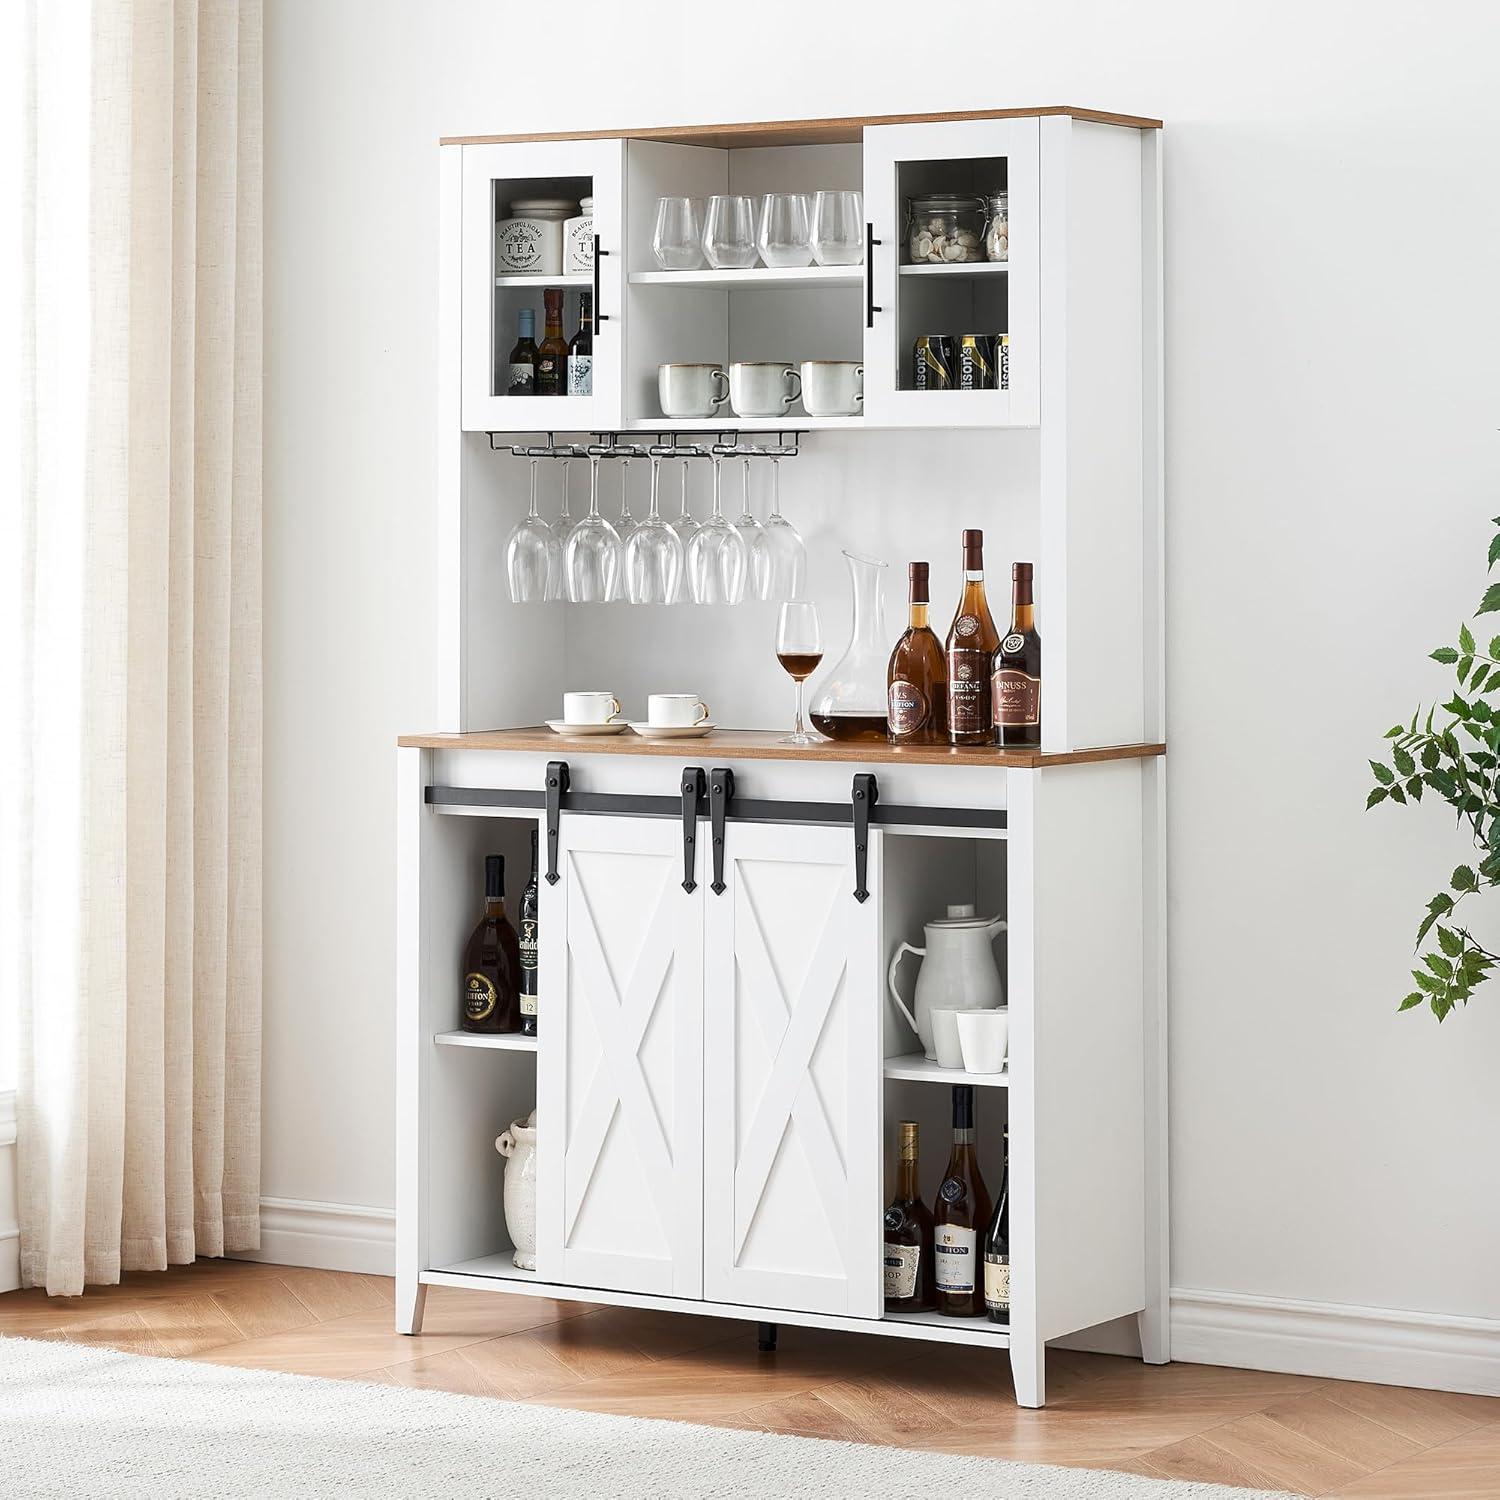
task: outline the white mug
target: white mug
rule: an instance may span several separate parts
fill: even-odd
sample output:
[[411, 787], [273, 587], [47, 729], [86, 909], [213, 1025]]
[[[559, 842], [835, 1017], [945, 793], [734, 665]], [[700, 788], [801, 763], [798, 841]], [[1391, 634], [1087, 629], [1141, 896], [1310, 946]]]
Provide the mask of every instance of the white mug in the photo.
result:
[[[714, 416], [728, 398], [730, 383], [721, 366], [708, 363], [679, 363], [658, 366], [658, 393], [662, 414], [669, 418], [696, 418]], [[715, 389], [721, 381], [723, 389]]]
[[594, 691], [567, 692], [563, 696], [563, 715], [565, 723], [583, 725], [603, 724], [612, 722], [620, 716], [622, 707], [618, 699], [610, 692]]
[[953, 1008], [935, 1008], [930, 1012], [932, 1027], [935, 1057], [940, 1068], [963, 1069], [964, 1063], [957, 1021], [962, 1012]]
[[800, 368], [802, 398], [805, 410], [812, 416], [859, 415], [863, 407], [863, 365], [853, 362], [816, 360], [803, 362]]
[[730, 367], [729, 382], [731, 404], [735, 413], [742, 417], [775, 417], [785, 415], [801, 392], [801, 376], [795, 368], [781, 361], [734, 362]]
[[705, 722], [710, 716], [709, 707], [693, 694], [653, 694], [648, 696], [648, 723], [654, 726], [667, 727], [689, 727]]
[[983, 1074], [999, 1073], [1004, 1069], [1007, 1055], [1008, 1027], [1008, 1008], [961, 1010], [955, 1012], [963, 1065], [967, 1072]]

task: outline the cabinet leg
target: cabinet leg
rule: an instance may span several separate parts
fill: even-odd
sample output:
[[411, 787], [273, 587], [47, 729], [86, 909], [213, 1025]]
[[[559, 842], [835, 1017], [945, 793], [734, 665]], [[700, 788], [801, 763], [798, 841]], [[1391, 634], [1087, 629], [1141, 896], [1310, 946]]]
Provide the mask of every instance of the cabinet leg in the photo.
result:
[[1161, 1306], [1152, 1306], [1137, 1314], [1138, 1329], [1143, 1361], [1150, 1364], [1164, 1364], [1170, 1361], [1169, 1325], [1165, 1311]]
[[761, 1322], [758, 1325], [758, 1350], [762, 1353], [774, 1353], [777, 1348], [779, 1325], [775, 1323]]
[[397, 1333], [408, 1335], [420, 1334], [423, 1320], [427, 1287], [418, 1282], [414, 1274], [409, 1278], [398, 1276], [395, 1303], [395, 1327]]
[[1024, 1341], [1017, 1342], [1013, 1331], [1010, 1352], [1014, 1391], [1018, 1405], [1028, 1408], [1042, 1408], [1045, 1401], [1045, 1343]]

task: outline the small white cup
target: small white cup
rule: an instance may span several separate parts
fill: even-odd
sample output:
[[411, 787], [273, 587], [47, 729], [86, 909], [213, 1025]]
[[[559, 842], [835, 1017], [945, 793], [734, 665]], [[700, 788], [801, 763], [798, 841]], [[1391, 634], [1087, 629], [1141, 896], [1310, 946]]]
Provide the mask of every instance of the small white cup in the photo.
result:
[[791, 365], [778, 361], [757, 361], [731, 363], [729, 375], [730, 400], [734, 412], [741, 417], [778, 417], [786, 414], [801, 392], [802, 380], [798, 371]]
[[802, 401], [805, 409], [810, 416], [859, 415], [863, 408], [863, 365], [855, 362], [817, 360], [803, 362], [800, 368]]
[[1000, 1008], [961, 1010], [955, 1012], [963, 1066], [968, 1073], [991, 1074], [1002, 1072], [1006, 1064], [1008, 1035], [1008, 1008]]
[[697, 418], [714, 416], [729, 397], [730, 382], [721, 366], [709, 363], [662, 364], [658, 368], [658, 396], [663, 415], [669, 418]]
[[622, 707], [618, 699], [610, 692], [592, 691], [568, 692], [563, 695], [563, 715], [565, 723], [583, 725], [603, 724], [612, 722], [620, 716]]
[[653, 694], [648, 696], [648, 724], [661, 727], [690, 727], [706, 721], [710, 716], [709, 707], [694, 694]]
[[934, 1044], [935, 1058], [940, 1068], [963, 1069], [964, 1063], [957, 1023], [957, 1019], [961, 1013], [958, 1009], [933, 1009], [930, 1013]]

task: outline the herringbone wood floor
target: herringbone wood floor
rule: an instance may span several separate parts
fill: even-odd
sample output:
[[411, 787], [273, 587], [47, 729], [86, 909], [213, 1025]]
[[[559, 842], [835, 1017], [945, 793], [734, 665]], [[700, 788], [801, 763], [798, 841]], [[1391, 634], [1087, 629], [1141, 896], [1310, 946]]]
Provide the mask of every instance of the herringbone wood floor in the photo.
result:
[[391, 1332], [392, 1283], [383, 1278], [245, 1263], [208, 1261], [162, 1274], [130, 1276], [121, 1287], [92, 1289], [81, 1299], [49, 1299], [34, 1290], [0, 1296], [0, 1334], [59, 1338], [199, 1361], [439, 1389], [529, 1402], [885, 1444], [1376, 1500], [1433, 1496], [1485, 1500], [1500, 1496], [1500, 1400], [1181, 1364], [1156, 1369], [1113, 1357], [1054, 1351], [1048, 1357], [1048, 1407], [1033, 1413], [1013, 1406], [1005, 1359], [987, 1351], [784, 1327], [776, 1355], [758, 1355], [752, 1325], [709, 1318], [567, 1304], [534, 1298], [431, 1289], [423, 1335], [408, 1339]]

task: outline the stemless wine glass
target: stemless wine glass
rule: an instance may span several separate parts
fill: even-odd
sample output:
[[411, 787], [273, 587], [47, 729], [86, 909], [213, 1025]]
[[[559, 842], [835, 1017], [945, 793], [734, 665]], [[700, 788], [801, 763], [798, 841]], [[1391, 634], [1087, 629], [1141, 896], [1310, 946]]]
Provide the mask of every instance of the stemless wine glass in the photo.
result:
[[762, 199], [757, 240], [760, 255], [766, 266], [794, 268], [808, 266], [812, 257], [808, 203], [805, 195], [797, 193], [768, 193]]
[[779, 662], [794, 680], [796, 688], [796, 707], [793, 733], [779, 742], [791, 745], [812, 745], [820, 742], [821, 736], [807, 731], [804, 719], [804, 697], [805, 681], [819, 665], [823, 651], [820, 624], [816, 604], [805, 600], [787, 600], [780, 605], [776, 637], [776, 651]]
[[703, 250], [710, 266], [716, 269], [741, 269], [754, 267], [757, 257], [754, 208], [751, 198], [741, 195], [715, 195], [709, 199], [703, 233]]
[[764, 600], [781, 601], [798, 598], [802, 592], [806, 566], [805, 546], [797, 528], [781, 514], [779, 499], [779, 459], [773, 458], [771, 467], [772, 507], [770, 514], [752, 541], [751, 562], [757, 596]]
[[695, 531], [688, 544], [687, 557], [691, 590], [694, 601], [701, 604], [739, 603], [743, 599], [747, 561], [743, 538], [722, 514], [721, 459], [714, 457], [713, 506], [710, 518]]
[[613, 526], [598, 513], [599, 456], [590, 453], [590, 509], [571, 531], [566, 548], [566, 569], [569, 599], [575, 602], [607, 602], [614, 594], [621, 563], [621, 546], [619, 537]]
[[652, 245], [657, 262], [664, 270], [691, 270], [703, 266], [702, 227], [695, 202], [688, 197], [664, 197], [659, 200]]
[[[752, 513], [749, 494], [750, 458], [742, 460], [742, 511], [733, 524], [745, 544], [747, 564], [747, 594], [753, 590], [753, 560], [756, 543], [762, 532], [762, 525]], [[765, 597], [757, 592], [757, 597]]]
[[527, 515], [511, 532], [506, 545], [507, 576], [512, 600], [519, 603], [539, 602], [548, 598], [552, 578], [559, 565], [557, 539], [549, 524], [542, 519], [538, 511], [537, 472], [538, 459], [531, 459], [529, 507]]
[[556, 544], [552, 556], [556, 567], [549, 576], [547, 599], [551, 601], [564, 601], [567, 597], [567, 588], [565, 554], [566, 543], [573, 526], [573, 522], [569, 512], [569, 472], [570, 460], [564, 459], [561, 464], [562, 474], [562, 491], [560, 514], [550, 525]]
[[690, 460], [683, 459], [680, 477], [680, 514], [670, 525], [683, 547], [683, 562], [678, 574], [676, 591], [672, 601], [676, 603], [686, 602], [691, 596], [691, 592], [686, 561], [686, 546], [700, 525], [690, 512], [688, 502], [688, 483]]
[[865, 228], [861, 194], [853, 190], [818, 191], [813, 199], [811, 230], [812, 254], [820, 266], [855, 265], [863, 261]]
[[669, 603], [675, 598], [684, 560], [683, 545], [672, 525], [659, 514], [660, 458], [653, 453], [651, 457], [651, 482], [648, 514], [627, 541], [625, 549], [625, 567], [627, 598], [634, 604]]

